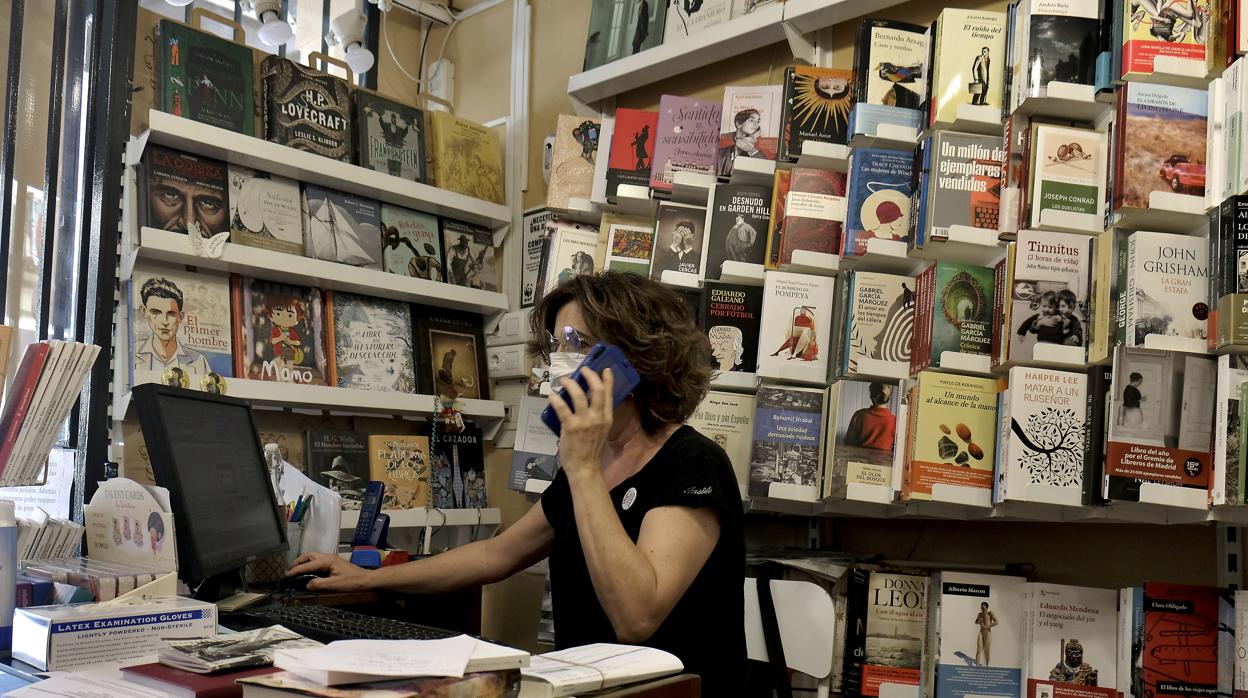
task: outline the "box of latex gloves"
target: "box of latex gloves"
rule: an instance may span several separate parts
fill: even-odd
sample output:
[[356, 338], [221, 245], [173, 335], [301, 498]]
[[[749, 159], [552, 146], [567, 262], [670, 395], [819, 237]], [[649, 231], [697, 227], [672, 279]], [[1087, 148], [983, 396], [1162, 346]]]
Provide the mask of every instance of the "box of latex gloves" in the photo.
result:
[[217, 610], [214, 604], [178, 597], [166, 597], [131, 603], [95, 603], [36, 607], [16, 610], [13, 627], [13, 657], [45, 671], [71, 670], [103, 663], [114, 664], [153, 657], [164, 644], [161, 640], [209, 636], [217, 633]]

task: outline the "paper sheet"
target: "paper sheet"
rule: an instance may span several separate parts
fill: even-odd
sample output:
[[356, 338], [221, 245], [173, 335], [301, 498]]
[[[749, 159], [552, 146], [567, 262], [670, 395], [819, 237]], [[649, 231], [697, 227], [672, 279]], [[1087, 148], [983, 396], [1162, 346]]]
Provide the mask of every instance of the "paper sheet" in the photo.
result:
[[125, 681], [119, 669], [104, 669], [78, 672], [59, 673], [41, 682], [6, 693], [6, 697], [23, 698], [168, 698], [165, 692]]
[[54, 517], [64, 519], [70, 518], [70, 493], [74, 477], [75, 459], [75, 450], [53, 449], [50, 454], [46, 484], [41, 486], [0, 488], [0, 499], [8, 499], [16, 502], [15, 512], [18, 517], [30, 517], [35, 507], [40, 507]]
[[288, 502], [297, 500], [300, 495], [311, 495], [314, 501], [301, 540], [301, 552], [320, 552], [330, 554], [336, 553], [340, 535], [341, 519], [341, 497], [336, 493], [316, 483], [288, 462], [283, 461], [283, 469], [280, 482], [281, 492], [281, 501]]
[[479, 641], [465, 634], [455, 637], [437, 640], [349, 640], [333, 642], [326, 647], [278, 651], [274, 663], [280, 668], [303, 675], [305, 670], [353, 675], [341, 683], [365, 682], [371, 678], [443, 677], [462, 677]]

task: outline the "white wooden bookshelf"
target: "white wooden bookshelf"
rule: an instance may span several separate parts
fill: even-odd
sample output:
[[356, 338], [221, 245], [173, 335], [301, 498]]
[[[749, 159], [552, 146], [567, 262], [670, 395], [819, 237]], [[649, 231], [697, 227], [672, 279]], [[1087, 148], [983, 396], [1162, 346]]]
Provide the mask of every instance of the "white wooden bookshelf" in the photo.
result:
[[411, 277], [226, 242], [221, 257], [202, 256], [192, 250], [188, 236], [147, 227], [141, 229], [138, 243], [132, 252], [137, 259], [187, 265], [205, 269], [230, 272], [267, 280], [360, 294], [369, 296], [489, 315], [508, 311], [508, 300], [504, 294]]
[[149, 129], [130, 142], [127, 149], [126, 165], [136, 166], [148, 142], [310, 183], [425, 212], [498, 230], [510, 225], [512, 217], [509, 207], [412, 181], [190, 120], [153, 109], [148, 114]]
[[801, 34], [808, 34], [850, 19], [870, 14], [895, 5], [901, 4], [904, 0], [786, 0], [784, 19], [792, 31]]

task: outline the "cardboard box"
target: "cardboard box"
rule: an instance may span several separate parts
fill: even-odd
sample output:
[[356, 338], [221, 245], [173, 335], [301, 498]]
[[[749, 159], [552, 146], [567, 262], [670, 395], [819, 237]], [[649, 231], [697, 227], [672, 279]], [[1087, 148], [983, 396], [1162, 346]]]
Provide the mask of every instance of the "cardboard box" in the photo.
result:
[[94, 603], [16, 609], [13, 627], [13, 657], [45, 671], [71, 670], [106, 663], [114, 665], [153, 657], [164, 644], [161, 639], [201, 637], [217, 632], [217, 610], [214, 604], [178, 597], [168, 597], [133, 603]]

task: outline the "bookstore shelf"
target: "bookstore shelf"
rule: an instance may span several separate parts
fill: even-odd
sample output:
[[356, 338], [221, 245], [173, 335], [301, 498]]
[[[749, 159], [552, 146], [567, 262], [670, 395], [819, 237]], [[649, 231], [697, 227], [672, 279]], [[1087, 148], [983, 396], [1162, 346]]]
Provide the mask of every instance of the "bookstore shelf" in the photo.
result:
[[788, 0], [784, 4], [784, 21], [795, 31], [801, 34], [808, 34], [853, 18], [863, 16], [901, 3], [904, 0]]
[[773, 185], [777, 163], [772, 160], [750, 157], [737, 157], [734, 162], [730, 180], [733, 184], [742, 185], [754, 185], [768, 187]]
[[[317, 155], [201, 123], [153, 109], [149, 113], [149, 129], [131, 142], [127, 149], [127, 165], [137, 164], [147, 143], [154, 143], [217, 159], [305, 182], [315, 184], [465, 222], [500, 230], [511, 224], [511, 210], [505, 205], [485, 201]], [[501, 241], [496, 231], [496, 245]]]
[[710, 194], [717, 182], [715, 175], [692, 172], [677, 172], [673, 179], [673, 185], [670, 198], [674, 202], [706, 207]]
[[865, 254], [858, 256], [846, 256], [841, 258], [840, 265], [846, 269], [856, 271], [866, 271], [913, 276], [919, 272], [924, 265], [922, 261], [908, 257], [906, 241], [900, 240], [888, 240], [877, 238], [867, 239]]
[[819, 169], [841, 172], [847, 172], [851, 153], [850, 147], [842, 144], [828, 143], [816, 141], [804, 141], [802, 145], [802, 152], [796, 164], [797, 167]]
[[722, 371], [714, 374], [710, 383], [710, 389], [715, 390], [735, 392], [747, 392], [751, 393], [756, 392], [759, 380], [756, 374], [736, 371]]
[[1098, 101], [1095, 86], [1054, 81], [1047, 84], [1045, 97], [1034, 96], [1025, 98], [1014, 113], [1038, 117], [1053, 118], [1094, 125], [1099, 125], [1114, 112], [1114, 104]]
[[[496, 508], [474, 509], [454, 509], [416, 508], [418, 509], [385, 510], [381, 512], [390, 516], [390, 529], [404, 528], [443, 527], [473, 526], [496, 527], [501, 524], [501, 511]], [[353, 530], [356, 526], [359, 515], [358, 510], [347, 510], [342, 512], [340, 529], [345, 530]]]
[[347, 292], [394, 300], [478, 313], [485, 315], [506, 312], [509, 306], [505, 294], [411, 277], [225, 242], [221, 257], [213, 257], [197, 254], [192, 248], [187, 235], [151, 228], [141, 228], [139, 244], [134, 251], [136, 258], [180, 264], [235, 273], [268, 280]]
[[924, 248], [914, 251], [914, 256], [923, 259], [965, 263], [985, 267], [993, 267], [1006, 252], [1006, 248], [1000, 244], [999, 237], [996, 231], [962, 225], [951, 225], [946, 240], [929, 240]]
[[849, 148], [877, 148], [914, 151], [918, 144], [919, 133], [916, 129], [895, 124], [884, 123], [877, 126], [874, 133], [863, 132], [851, 134], [849, 144]]
[[1002, 135], [1004, 127], [999, 108], [994, 106], [962, 104], [957, 109], [954, 121], [950, 122], [937, 121], [934, 128], [964, 133], [998, 136]]
[[731, 260], [727, 260], [723, 263], [719, 281], [728, 283], [757, 286], [763, 286], [765, 277], [765, 265], [748, 263]]
[[840, 270], [842, 258], [838, 255], [798, 249], [793, 251], [791, 262], [781, 265], [782, 271], [821, 276], [836, 276]]
[[1203, 236], [1207, 234], [1208, 225], [1206, 201], [1204, 197], [1170, 192], [1152, 191], [1149, 195], [1149, 204], [1147, 208], [1129, 209], [1123, 211], [1115, 226], [1126, 229], [1176, 233]]
[[1154, 67], [1151, 73], [1137, 75], [1131, 78], [1132, 81], [1164, 85], [1180, 86], [1197, 89], [1207, 89], [1211, 78], [1207, 73], [1207, 69], [1203, 60], [1167, 55], [1157, 55], [1154, 59]]

